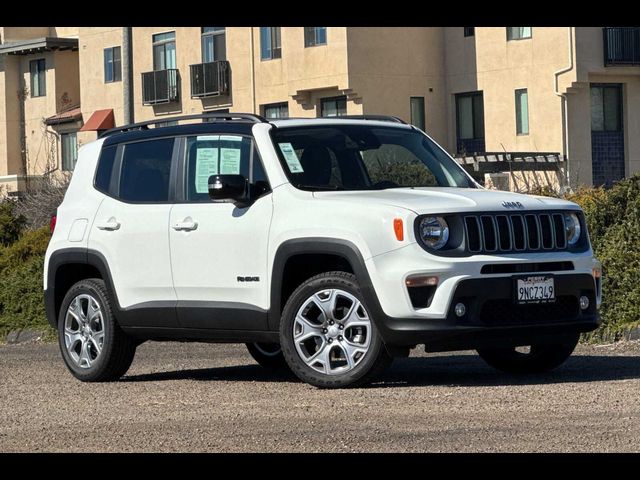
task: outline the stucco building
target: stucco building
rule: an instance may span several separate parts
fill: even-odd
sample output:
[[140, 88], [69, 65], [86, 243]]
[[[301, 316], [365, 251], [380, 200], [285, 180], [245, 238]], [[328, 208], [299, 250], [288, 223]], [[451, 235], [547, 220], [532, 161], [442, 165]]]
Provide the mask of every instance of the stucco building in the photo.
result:
[[[640, 169], [640, 29], [625, 27], [389, 27], [5, 27], [0, 30], [0, 183], [8, 192], [24, 189], [30, 180], [74, 169], [78, 146], [96, 138], [98, 129], [152, 119], [171, 121], [172, 116], [213, 111], [252, 112], [271, 117], [308, 117], [351, 114], [388, 114], [400, 117], [422, 128], [454, 155], [490, 157], [491, 153], [528, 154], [549, 153], [568, 160], [560, 173], [551, 168], [540, 173], [545, 181], [561, 185], [608, 184]], [[511, 174], [507, 185], [513, 189], [522, 187]]]

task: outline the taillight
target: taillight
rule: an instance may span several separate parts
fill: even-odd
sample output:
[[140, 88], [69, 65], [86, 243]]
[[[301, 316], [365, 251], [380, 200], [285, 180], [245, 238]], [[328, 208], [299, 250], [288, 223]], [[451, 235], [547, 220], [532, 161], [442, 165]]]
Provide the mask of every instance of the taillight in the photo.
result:
[[52, 235], [55, 229], [57, 218], [57, 213], [55, 213], [51, 216], [50, 223], [50, 232]]

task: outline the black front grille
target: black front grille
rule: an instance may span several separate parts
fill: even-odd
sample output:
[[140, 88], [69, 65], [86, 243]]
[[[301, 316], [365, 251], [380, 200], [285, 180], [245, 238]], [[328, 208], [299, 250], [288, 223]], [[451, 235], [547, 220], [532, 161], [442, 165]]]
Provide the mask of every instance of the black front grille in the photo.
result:
[[565, 320], [574, 319], [580, 312], [577, 298], [574, 296], [559, 296], [554, 303], [521, 305], [515, 304], [511, 299], [494, 299], [485, 301], [480, 312], [480, 321], [488, 326], [524, 325], [529, 324], [539, 324]]
[[531, 251], [550, 251], [565, 250], [567, 246], [564, 219], [563, 213], [540, 213], [514, 214], [490, 214], [468, 215], [464, 216], [464, 223], [466, 242], [466, 249], [471, 253], [481, 253]]

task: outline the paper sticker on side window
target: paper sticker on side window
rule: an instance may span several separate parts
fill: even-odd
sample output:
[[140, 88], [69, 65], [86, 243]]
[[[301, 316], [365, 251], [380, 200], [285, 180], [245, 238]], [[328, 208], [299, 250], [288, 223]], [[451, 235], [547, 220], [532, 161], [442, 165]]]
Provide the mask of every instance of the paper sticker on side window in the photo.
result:
[[[196, 166], [195, 170], [196, 184], [196, 193], [208, 193], [208, 182], [209, 176], [218, 174], [218, 148], [209, 146], [205, 142], [209, 142], [217, 140], [217, 137], [198, 137], [198, 143], [196, 153]], [[203, 141], [202, 145], [199, 144]]]
[[304, 171], [302, 167], [295, 151], [291, 143], [278, 143], [279, 147], [284, 157], [288, 167], [291, 173], [299, 173]]

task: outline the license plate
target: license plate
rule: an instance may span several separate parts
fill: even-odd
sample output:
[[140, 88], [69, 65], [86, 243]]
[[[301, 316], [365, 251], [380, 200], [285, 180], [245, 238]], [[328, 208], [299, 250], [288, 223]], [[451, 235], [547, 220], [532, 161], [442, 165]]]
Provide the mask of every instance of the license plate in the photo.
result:
[[545, 276], [530, 276], [518, 278], [516, 280], [515, 297], [516, 303], [522, 304], [535, 303], [547, 303], [555, 301], [555, 293], [554, 278], [547, 275]]

